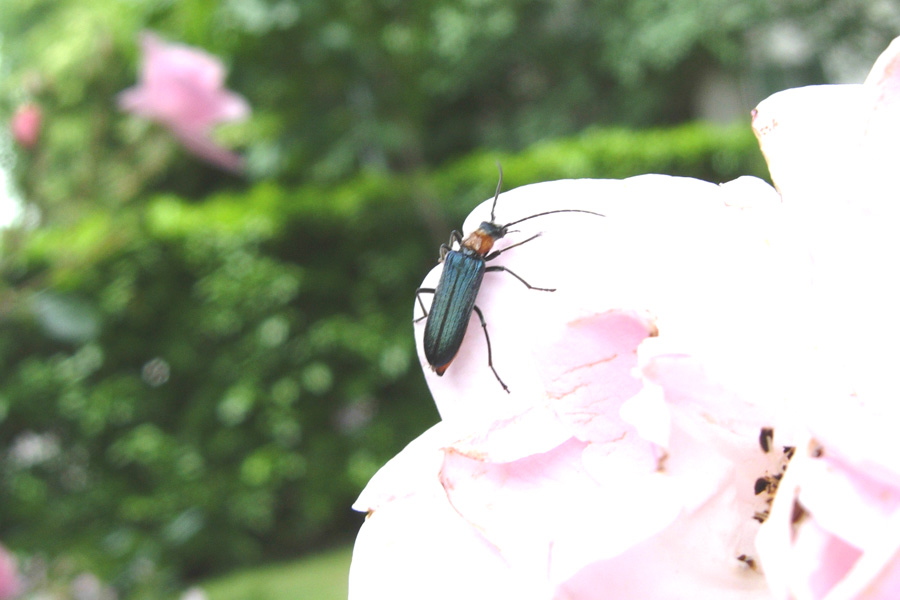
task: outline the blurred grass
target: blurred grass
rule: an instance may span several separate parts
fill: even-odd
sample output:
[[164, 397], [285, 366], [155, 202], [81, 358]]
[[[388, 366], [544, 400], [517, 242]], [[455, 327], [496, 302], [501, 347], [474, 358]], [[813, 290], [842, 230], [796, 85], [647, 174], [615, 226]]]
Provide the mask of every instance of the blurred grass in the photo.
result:
[[207, 593], [209, 600], [345, 600], [348, 594], [348, 575], [352, 550], [352, 546], [346, 546], [337, 549], [307, 557], [301, 560], [238, 571], [231, 574], [203, 582], [199, 586]]

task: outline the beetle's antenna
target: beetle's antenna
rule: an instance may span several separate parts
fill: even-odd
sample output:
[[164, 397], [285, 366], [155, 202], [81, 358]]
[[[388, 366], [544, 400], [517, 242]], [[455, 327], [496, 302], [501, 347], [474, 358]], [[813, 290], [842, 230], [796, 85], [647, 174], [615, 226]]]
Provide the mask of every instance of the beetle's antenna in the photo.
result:
[[494, 213], [496, 205], [497, 200], [501, 189], [503, 176], [502, 167], [498, 160], [497, 165], [499, 172], [499, 179], [494, 198], [491, 211], [490, 222], [493, 223], [495, 219]]
[[535, 214], [506, 224], [502, 227], [505, 229], [511, 226], [533, 218], [558, 213], [582, 213], [591, 214], [597, 216], [605, 217], [605, 215], [591, 211], [575, 209], [562, 209]]

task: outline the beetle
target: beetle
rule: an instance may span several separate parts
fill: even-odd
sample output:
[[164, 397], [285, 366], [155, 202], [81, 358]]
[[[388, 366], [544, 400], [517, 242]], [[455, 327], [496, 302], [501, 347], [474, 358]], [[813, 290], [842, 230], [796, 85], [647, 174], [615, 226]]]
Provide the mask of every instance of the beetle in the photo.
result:
[[[573, 212], [604, 216], [600, 213], [576, 209], [563, 209], [539, 213], [502, 225], [496, 223], [495, 210], [502, 184], [503, 174], [502, 169], [498, 163], [499, 178], [491, 210], [490, 221], [482, 222], [479, 227], [465, 238], [456, 230], [452, 231], [449, 242], [440, 246], [440, 259], [443, 269], [436, 288], [417, 288], [416, 298], [424, 314], [414, 321], [426, 320], [423, 342], [426, 359], [434, 372], [442, 376], [456, 356], [464, 338], [472, 311], [478, 316], [487, 342], [488, 365], [504, 390], [509, 394], [509, 388], [500, 377], [493, 365], [490, 340], [484, 315], [475, 302], [485, 273], [503, 271], [513, 276], [531, 290], [553, 292], [556, 288], [544, 288], [533, 286], [506, 266], [486, 266], [487, 262], [496, 258], [504, 252], [536, 239], [540, 233], [502, 249], [492, 251], [494, 243], [511, 232], [510, 227], [530, 219], [556, 213]], [[430, 310], [426, 310], [421, 298], [421, 294], [433, 294], [434, 298]]]

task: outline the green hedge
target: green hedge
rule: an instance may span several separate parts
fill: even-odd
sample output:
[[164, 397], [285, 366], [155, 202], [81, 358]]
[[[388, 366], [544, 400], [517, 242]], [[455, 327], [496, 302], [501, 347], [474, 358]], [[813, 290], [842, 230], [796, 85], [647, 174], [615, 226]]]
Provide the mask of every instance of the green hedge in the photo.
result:
[[354, 532], [361, 520], [348, 507], [375, 469], [437, 419], [415, 357], [411, 321], [414, 289], [436, 261], [438, 247], [474, 205], [494, 192], [497, 159], [503, 163], [506, 189], [535, 181], [574, 177], [622, 177], [651, 171], [723, 181], [745, 174], [762, 174], [764, 166], [748, 127], [688, 126], [654, 131], [594, 130], [572, 139], [543, 143], [517, 155], [478, 152], [435, 172], [408, 176], [362, 174], [340, 186], [284, 188], [265, 182], [195, 202], [164, 194], [138, 206], [83, 215], [74, 226], [5, 232], [2, 271], [4, 327], [0, 331], [0, 448], [0, 540], [19, 551], [71, 557], [112, 581], [125, 594], [243, 564], [297, 554]]

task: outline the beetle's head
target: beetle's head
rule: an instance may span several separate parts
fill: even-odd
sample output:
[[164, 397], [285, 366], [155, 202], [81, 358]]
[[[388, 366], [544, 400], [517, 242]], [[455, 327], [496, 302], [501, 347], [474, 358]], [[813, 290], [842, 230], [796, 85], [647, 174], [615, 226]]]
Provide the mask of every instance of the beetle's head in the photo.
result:
[[482, 222], [479, 228], [484, 234], [490, 236], [492, 239], [497, 240], [503, 238], [508, 232], [506, 226], [502, 226], [492, 222]]

